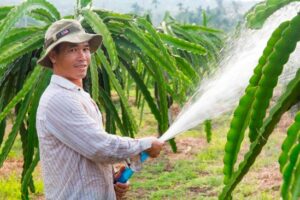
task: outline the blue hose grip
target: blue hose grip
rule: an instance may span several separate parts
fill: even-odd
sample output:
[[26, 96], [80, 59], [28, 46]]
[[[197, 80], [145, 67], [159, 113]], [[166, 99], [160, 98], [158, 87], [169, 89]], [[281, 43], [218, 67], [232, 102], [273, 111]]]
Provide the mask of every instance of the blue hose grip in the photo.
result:
[[134, 172], [130, 167], [126, 167], [125, 170], [124, 170], [119, 178], [118, 180], [117, 178], [117, 182], [124, 183], [126, 183], [134, 173]]
[[[124, 183], [126, 183], [131, 177], [134, 173], [134, 172], [130, 167], [126, 167], [124, 171], [123, 171], [121, 175], [117, 180], [117, 182]], [[141, 152], [140, 157], [141, 162], [143, 163], [149, 156], [149, 154], [145, 152]]]
[[140, 158], [140, 159], [142, 163], [146, 160], [148, 159], [149, 155], [149, 154], [143, 151], [142, 153], [141, 151]]

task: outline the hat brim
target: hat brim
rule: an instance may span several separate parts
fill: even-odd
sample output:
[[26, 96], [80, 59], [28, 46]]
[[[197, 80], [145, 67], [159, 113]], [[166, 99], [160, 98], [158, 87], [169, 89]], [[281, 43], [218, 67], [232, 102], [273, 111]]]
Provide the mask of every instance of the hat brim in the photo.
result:
[[44, 54], [37, 62], [38, 64], [44, 66], [44, 67], [53, 68], [52, 63], [48, 56], [49, 52], [56, 46], [61, 43], [66, 42], [73, 43], [77, 43], [88, 42], [90, 47], [90, 52], [93, 53], [99, 48], [102, 42], [102, 36], [97, 34], [79, 33], [74, 33], [65, 36], [52, 44], [47, 48], [45, 53]]

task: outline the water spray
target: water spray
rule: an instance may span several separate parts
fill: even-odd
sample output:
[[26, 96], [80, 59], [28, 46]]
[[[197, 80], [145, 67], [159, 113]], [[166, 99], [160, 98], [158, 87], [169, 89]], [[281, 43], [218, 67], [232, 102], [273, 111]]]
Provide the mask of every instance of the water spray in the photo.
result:
[[[273, 31], [284, 21], [288, 20], [297, 15], [297, 11], [300, 10], [300, 5], [298, 2], [294, 2], [277, 11], [267, 19], [263, 27], [259, 30], [251, 30], [246, 28], [242, 28], [239, 37], [230, 37], [236, 39], [227, 43], [227, 50], [225, 50], [226, 57], [222, 58], [219, 66], [222, 66], [214, 75], [203, 81], [195, 93], [185, 105], [176, 119], [169, 128], [158, 140], [162, 142], [165, 142], [173, 138], [177, 135], [194, 127], [207, 119], [212, 119], [234, 108], [243, 93], [245, 88], [248, 84], [248, 81], [251, 76], [256, 65]], [[286, 82], [292, 78], [291, 74], [294, 74], [300, 66], [300, 61], [298, 57], [300, 53], [300, 47], [298, 46], [292, 55], [280, 78], [281, 82]], [[127, 181], [137, 170], [134, 165], [126, 167], [117, 181], [125, 184]], [[140, 154], [140, 160], [142, 163], [146, 161], [149, 156], [145, 151]]]

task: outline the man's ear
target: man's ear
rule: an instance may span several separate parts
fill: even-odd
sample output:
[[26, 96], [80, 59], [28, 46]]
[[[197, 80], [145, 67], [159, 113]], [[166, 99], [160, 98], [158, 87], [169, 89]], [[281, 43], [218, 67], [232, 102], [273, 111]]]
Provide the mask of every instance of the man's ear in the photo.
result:
[[48, 56], [50, 60], [52, 63], [53, 64], [57, 63], [56, 62], [57, 55], [55, 51], [53, 51], [53, 50], [49, 52]]

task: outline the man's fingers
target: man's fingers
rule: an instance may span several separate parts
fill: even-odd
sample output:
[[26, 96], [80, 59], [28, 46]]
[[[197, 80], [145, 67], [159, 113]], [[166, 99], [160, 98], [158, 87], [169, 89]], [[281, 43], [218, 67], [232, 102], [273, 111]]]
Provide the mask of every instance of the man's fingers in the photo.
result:
[[115, 189], [116, 193], [126, 193], [128, 191], [129, 187], [129, 185], [127, 184], [125, 184], [117, 182], [115, 185]]
[[115, 188], [115, 190], [116, 194], [121, 195], [122, 195], [122, 196], [126, 194], [127, 190], [126, 189], [124, 190], [125, 189]]
[[[116, 194], [117, 200], [125, 199], [124, 198], [125, 196], [127, 191], [129, 190], [129, 182], [125, 183], [122, 183], [118, 182], [114, 184], [114, 189]], [[122, 172], [125, 168], [125, 166], [123, 170], [121, 166], [121, 169], [118, 171]]]
[[127, 168], [123, 165], [122, 165], [119, 170], [120, 174], [121, 173]]
[[114, 184], [120, 188], [127, 189], [129, 188], [129, 184], [125, 183], [116, 182], [118, 183]]
[[151, 147], [149, 149], [145, 150], [149, 155], [150, 157], [154, 158], [158, 157], [165, 143], [158, 140], [154, 140], [156, 141], [153, 141]]
[[118, 172], [115, 173], [114, 178], [115, 180], [119, 179], [122, 173], [126, 168], [123, 164], [118, 171]]

